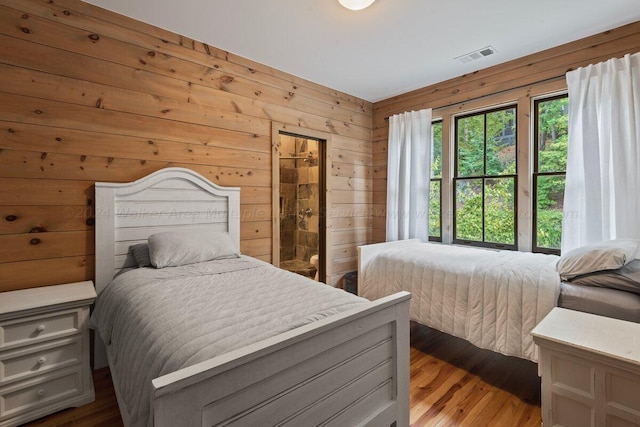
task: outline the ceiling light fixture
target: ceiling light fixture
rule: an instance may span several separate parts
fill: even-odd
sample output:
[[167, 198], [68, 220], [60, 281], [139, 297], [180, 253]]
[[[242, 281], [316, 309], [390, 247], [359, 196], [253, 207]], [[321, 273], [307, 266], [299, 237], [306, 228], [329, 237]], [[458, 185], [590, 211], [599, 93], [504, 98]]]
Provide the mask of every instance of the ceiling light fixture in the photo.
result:
[[338, 0], [341, 5], [346, 8], [352, 10], [361, 10], [366, 8], [372, 4], [375, 0]]

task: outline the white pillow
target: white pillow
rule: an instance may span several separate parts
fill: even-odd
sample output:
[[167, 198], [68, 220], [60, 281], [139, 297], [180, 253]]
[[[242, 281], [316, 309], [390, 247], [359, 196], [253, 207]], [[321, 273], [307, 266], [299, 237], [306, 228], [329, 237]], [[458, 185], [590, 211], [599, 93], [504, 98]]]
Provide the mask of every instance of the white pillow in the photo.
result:
[[237, 258], [240, 254], [226, 232], [217, 232], [199, 229], [184, 231], [180, 230], [157, 233], [149, 236], [148, 240], [150, 259], [152, 265], [157, 268], [171, 267], [224, 258]]
[[640, 241], [635, 239], [618, 239], [585, 246], [574, 249], [561, 256], [556, 265], [556, 268], [562, 280], [569, 280], [580, 275], [592, 273], [598, 271], [618, 269], [635, 259]]

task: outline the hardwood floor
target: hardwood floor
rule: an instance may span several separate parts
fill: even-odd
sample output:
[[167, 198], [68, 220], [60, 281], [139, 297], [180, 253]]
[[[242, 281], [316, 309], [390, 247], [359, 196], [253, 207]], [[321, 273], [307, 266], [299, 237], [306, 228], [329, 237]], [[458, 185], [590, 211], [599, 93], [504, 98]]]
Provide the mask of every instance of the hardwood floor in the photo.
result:
[[541, 426], [540, 393], [540, 380], [537, 374], [537, 365], [530, 361], [501, 355], [491, 351], [479, 349], [465, 341], [417, 324], [411, 323], [411, 344], [410, 391], [411, 401], [410, 418], [412, 426], [467, 426], [516, 427]]
[[[525, 427], [532, 426], [541, 427], [540, 394], [540, 381], [537, 375], [537, 365], [529, 361], [503, 356], [493, 352], [479, 349], [464, 341], [425, 327], [411, 323], [411, 426]], [[108, 368], [93, 372], [97, 400], [91, 404], [66, 410], [27, 424], [28, 426], [49, 427], [59, 426], [80, 427], [102, 426], [118, 427], [122, 425]]]

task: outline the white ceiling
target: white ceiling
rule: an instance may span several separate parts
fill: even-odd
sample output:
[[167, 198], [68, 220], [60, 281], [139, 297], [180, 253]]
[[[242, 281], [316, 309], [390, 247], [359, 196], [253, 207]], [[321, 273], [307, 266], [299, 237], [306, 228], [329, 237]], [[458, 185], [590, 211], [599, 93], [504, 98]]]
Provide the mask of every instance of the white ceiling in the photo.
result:
[[[629, 23], [640, 20], [640, 0], [377, 0], [370, 8], [356, 12], [345, 9], [332, 0], [84, 0], [94, 4], [189, 37], [306, 79], [373, 102], [591, 35]], [[464, 65], [453, 58], [487, 46], [492, 45], [498, 52], [494, 55]]]

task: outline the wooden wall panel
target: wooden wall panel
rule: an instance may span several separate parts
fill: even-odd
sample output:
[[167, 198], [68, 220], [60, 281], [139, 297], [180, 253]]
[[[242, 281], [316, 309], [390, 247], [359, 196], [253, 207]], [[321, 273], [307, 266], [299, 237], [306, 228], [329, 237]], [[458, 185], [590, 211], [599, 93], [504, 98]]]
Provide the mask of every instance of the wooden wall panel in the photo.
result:
[[0, 289], [5, 290], [10, 290], [23, 289], [61, 283], [81, 281], [91, 279], [92, 281], [95, 273], [95, 262], [93, 254], [76, 257], [59, 257], [18, 262], [6, 262], [0, 263]]
[[357, 246], [368, 243], [371, 236], [371, 219], [372, 185], [371, 168], [373, 159], [370, 142], [365, 143], [341, 136], [333, 137], [333, 144], [331, 177], [333, 186], [331, 193], [332, 206], [327, 211], [331, 219], [332, 228], [331, 242], [332, 246], [329, 250], [330, 256], [334, 261], [332, 267], [332, 277], [328, 278], [328, 282], [339, 283], [346, 272], [357, 270]]
[[451, 112], [453, 108], [463, 112], [471, 100], [477, 107], [485, 98], [488, 106], [498, 96], [513, 94], [515, 101], [523, 91], [528, 97], [530, 92], [542, 93], [548, 85], [558, 91], [558, 86], [566, 88], [564, 77], [567, 71], [580, 67], [633, 53], [640, 52], [640, 21], [631, 24], [585, 38], [508, 62], [471, 73], [374, 103], [372, 147], [373, 217], [372, 242], [385, 241], [386, 174], [388, 129], [388, 117], [402, 112], [427, 108], [433, 108], [436, 117], [439, 109]]
[[93, 207], [95, 181], [129, 182], [164, 167], [176, 166], [194, 169], [220, 185], [241, 186], [241, 251], [267, 261], [271, 260], [272, 225], [271, 188], [271, 134], [273, 121], [328, 133], [335, 137], [330, 156], [335, 159], [334, 182], [337, 203], [328, 209], [342, 212], [335, 222], [336, 250], [336, 257], [331, 283], [339, 283], [343, 272], [354, 270], [353, 253], [355, 246], [369, 240], [372, 224], [370, 213], [373, 159], [371, 149], [373, 106], [367, 102], [190, 39], [77, 0], [0, 0], [0, 291], [94, 278]]

